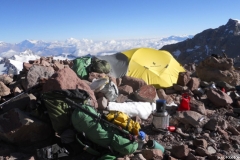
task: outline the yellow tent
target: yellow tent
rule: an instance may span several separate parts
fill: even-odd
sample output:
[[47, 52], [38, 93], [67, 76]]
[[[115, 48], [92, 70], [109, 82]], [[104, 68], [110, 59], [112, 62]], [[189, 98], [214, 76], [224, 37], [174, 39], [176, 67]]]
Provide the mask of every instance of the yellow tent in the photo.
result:
[[128, 57], [128, 62], [129, 60], [127, 75], [132, 77], [139, 78], [143, 79], [147, 84], [151, 84], [157, 88], [163, 87], [161, 88], [166, 88], [171, 86], [175, 83], [176, 83], [178, 78], [179, 72], [185, 72], [184, 68], [181, 66], [169, 52], [162, 50], [157, 50], [149, 48], [135, 48], [137, 49], [133, 49], [122, 52], [122, 53]]

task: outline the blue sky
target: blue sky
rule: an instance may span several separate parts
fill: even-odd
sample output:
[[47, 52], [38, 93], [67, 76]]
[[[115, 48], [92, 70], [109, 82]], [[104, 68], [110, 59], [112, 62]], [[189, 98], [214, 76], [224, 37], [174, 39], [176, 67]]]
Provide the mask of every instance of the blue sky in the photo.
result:
[[235, 19], [240, 19], [240, 0], [234, 0], [228, 1], [226, 0], [1, 0], [0, 7], [0, 41], [12, 43], [18, 43], [25, 39], [51, 41], [57, 40], [61, 41], [72, 37], [78, 39], [107, 40], [111, 40], [149, 38], [156, 38], [165, 37], [173, 35], [194, 35], [208, 28], [216, 28], [221, 25], [225, 25], [230, 18]]

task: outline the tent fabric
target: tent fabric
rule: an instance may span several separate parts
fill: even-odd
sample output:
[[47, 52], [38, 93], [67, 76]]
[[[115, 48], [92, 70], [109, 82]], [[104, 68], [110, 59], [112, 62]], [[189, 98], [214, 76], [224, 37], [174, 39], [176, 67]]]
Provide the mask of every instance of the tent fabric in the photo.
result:
[[102, 60], [104, 60], [108, 61], [111, 67], [111, 70], [109, 74], [110, 75], [116, 78], [119, 78], [125, 75], [126, 75], [128, 67], [129, 62], [128, 61], [128, 57], [121, 53], [116, 53], [116, 54], [100, 56], [95, 56], [98, 58]]
[[176, 83], [178, 78], [179, 72], [185, 72], [185, 70], [176, 60], [169, 52], [162, 50], [157, 50], [149, 48], [135, 48], [137, 49], [133, 49], [122, 52], [122, 53], [128, 57], [129, 62], [127, 76], [143, 79], [147, 84], [151, 84], [157, 88], [163, 87], [161, 88], [166, 88], [171, 86], [175, 83]]

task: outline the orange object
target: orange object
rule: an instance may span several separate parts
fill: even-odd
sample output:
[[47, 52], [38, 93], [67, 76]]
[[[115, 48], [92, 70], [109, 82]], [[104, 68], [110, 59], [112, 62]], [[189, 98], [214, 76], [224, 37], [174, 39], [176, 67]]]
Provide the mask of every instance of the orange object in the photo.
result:
[[178, 108], [178, 111], [183, 111], [190, 110], [190, 104], [189, 106], [190, 98], [190, 97], [188, 93], [183, 93], [182, 96], [181, 102]]

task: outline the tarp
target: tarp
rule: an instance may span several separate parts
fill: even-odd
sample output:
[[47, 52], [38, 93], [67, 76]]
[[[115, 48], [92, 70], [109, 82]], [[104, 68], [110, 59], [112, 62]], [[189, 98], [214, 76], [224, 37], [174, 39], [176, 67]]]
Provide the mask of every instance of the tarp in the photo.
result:
[[114, 77], [117, 78], [119, 78], [125, 75], [126, 75], [128, 67], [128, 57], [121, 53], [116, 53], [116, 54], [100, 56], [96, 56], [97, 58], [108, 61], [111, 67], [111, 70], [109, 74]]
[[178, 78], [179, 72], [185, 72], [185, 70], [176, 60], [169, 52], [162, 50], [157, 50], [149, 48], [135, 48], [137, 49], [128, 50], [121, 53], [125, 54], [128, 58], [129, 62], [127, 76], [143, 79], [147, 84], [151, 84], [157, 88], [163, 87], [161, 88], [166, 88], [171, 86], [175, 83], [176, 83]]

